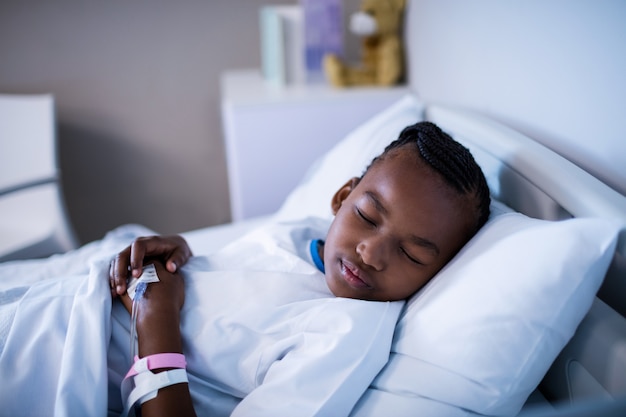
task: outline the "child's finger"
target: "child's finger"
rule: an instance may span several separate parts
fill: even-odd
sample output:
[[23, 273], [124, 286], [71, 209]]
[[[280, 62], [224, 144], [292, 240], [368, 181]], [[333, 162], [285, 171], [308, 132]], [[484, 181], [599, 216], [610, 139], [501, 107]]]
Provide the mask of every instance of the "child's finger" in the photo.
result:
[[168, 258], [166, 263], [166, 267], [169, 272], [173, 273], [177, 271], [178, 267], [185, 264], [189, 259], [191, 255], [188, 251], [186, 245], [184, 248], [179, 246], [174, 251]]
[[133, 277], [137, 278], [142, 275], [142, 270], [145, 256], [146, 252], [146, 240], [141, 238], [137, 238], [131, 245], [130, 254], [130, 261], [131, 273]]
[[170, 257], [167, 261], [166, 265], [166, 269], [171, 273], [175, 273], [176, 272], [178, 267], [178, 263]]
[[125, 250], [121, 252], [112, 260], [110, 270], [110, 283], [112, 289], [119, 295], [123, 294], [126, 290], [126, 283], [128, 271], [128, 256], [127, 254], [130, 248], [126, 248]]

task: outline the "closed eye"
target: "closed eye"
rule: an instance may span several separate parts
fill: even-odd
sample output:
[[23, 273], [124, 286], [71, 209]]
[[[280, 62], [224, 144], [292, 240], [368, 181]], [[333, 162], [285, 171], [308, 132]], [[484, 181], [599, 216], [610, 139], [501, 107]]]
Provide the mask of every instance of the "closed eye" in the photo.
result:
[[357, 207], [356, 206], [356, 211], [359, 217], [364, 221], [370, 225], [375, 227], [377, 225], [368, 217]]
[[402, 253], [404, 254], [407, 259], [414, 263], [418, 265], [425, 265], [417, 259], [410, 255], [407, 251], [402, 248], [401, 249]]

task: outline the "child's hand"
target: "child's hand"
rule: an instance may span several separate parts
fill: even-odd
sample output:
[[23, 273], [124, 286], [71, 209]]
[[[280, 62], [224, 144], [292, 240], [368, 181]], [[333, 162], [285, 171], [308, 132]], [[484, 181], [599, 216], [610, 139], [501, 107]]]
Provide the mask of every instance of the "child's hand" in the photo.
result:
[[[158, 261], [153, 261], [159, 280], [159, 282], [149, 283], [144, 294], [139, 302], [144, 314], [149, 314], [158, 313], [162, 311], [173, 313], [177, 313], [181, 310], [184, 303], [184, 285], [182, 276], [176, 273], [172, 273], [166, 270], [162, 263]], [[128, 293], [124, 293], [120, 298], [127, 311], [131, 314], [133, 302]]]
[[167, 271], [173, 273], [177, 271], [179, 267], [185, 264], [192, 255], [192, 253], [186, 241], [181, 236], [175, 235], [170, 236], [154, 236], [137, 238], [132, 244], [120, 252], [114, 259], [111, 264], [109, 280], [110, 280], [111, 292], [113, 297], [124, 294], [127, 289], [127, 281], [130, 269], [132, 277], [139, 278], [142, 273], [142, 267], [147, 258], [157, 258], [163, 262]]

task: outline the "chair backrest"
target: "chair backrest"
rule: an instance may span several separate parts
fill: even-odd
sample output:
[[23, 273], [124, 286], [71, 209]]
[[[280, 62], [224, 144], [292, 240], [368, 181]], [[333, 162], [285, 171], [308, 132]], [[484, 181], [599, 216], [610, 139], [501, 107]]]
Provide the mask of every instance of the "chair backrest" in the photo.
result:
[[54, 103], [52, 95], [0, 95], [0, 195], [17, 188], [25, 187], [30, 184], [57, 178], [57, 170], [55, 140]]
[[19, 258], [48, 256], [53, 253], [62, 252], [76, 247], [76, 239], [67, 217], [60, 184], [57, 157], [54, 100], [52, 95], [0, 95], [0, 261]]

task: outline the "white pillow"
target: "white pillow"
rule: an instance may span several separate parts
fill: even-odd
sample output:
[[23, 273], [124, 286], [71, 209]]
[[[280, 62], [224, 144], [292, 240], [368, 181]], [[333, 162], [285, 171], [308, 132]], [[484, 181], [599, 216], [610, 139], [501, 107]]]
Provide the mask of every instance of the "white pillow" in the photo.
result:
[[288, 196], [285, 202], [275, 215], [278, 220], [287, 220], [298, 219], [308, 216], [315, 216], [325, 218], [332, 218], [330, 206], [331, 199], [335, 192], [352, 177], [361, 175], [374, 157], [379, 155], [389, 143], [396, 139], [403, 128], [414, 123], [424, 120], [424, 107], [414, 95], [408, 94], [394, 104], [354, 130], [316, 162], [309, 171], [305, 178]]
[[[438, 409], [441, 416], [478, 414], [495, 415], [515, 415], [541, 380], [558, 354], [566, 344], [589, 309], [613, 256], [619, 225], [609, 220], [580, 218], [555, 222], [533, 219], [518, 213], [505, 213], [492, 218], [440, 273], [419, 292], [409, 300], [396, 328], [390, 361], [373, 383], [355, 411], [355, 415], [370, 415], [367, 410], [377, 409], [375, 389], [401, 398], [418, 397], [424, 409], [412, 409], [412, 415], [431, 409]], [[392, 409], [388, 415], [397, 415]]]

